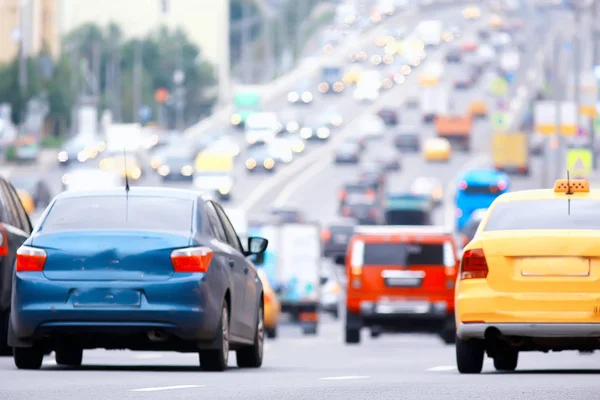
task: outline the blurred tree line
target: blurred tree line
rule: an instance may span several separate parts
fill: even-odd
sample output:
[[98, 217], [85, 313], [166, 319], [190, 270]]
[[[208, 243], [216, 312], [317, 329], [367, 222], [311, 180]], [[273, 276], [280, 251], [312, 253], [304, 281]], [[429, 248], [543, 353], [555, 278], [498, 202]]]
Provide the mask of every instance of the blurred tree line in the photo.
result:
[[[155, 90], [165, 88], [171, 93], [175, 92], [174, 73], [181, 64], [185, 77], [185, 104], [184, 115], [185, 121], [191, 122], [210, 112], [216, 100], [215, 86], [217, 82], [213, 66], [202, 58], [201, 50], [180, 30], [171, 30], [161, 27], [140, 40], [125, 39], [119, 26], [113, 24], [103, 28], [95, 24], [86, 24], [71, 32], [63, 40], [61, 57], [53, 61], [45, 49], [37, 56], [25, 60], [28, 82], [27, 89], [23, 92], [19, 85], [19, 58], [0, 66], [0, 103], [6, 102], [12, 105], [13, 122], [18, 123], [23, 120], [26, 102], [32, 98], [41, 96], [48, 100], [50, 112], [48, 117], [52, 133], [64, 133], [71, 120], [72, 107], [81, 95], [92, 96], [98, 99], [99, 110], [110, 109], [118, 121], [129, 122], [136, 120], [138, 111], [134, 109], [134, 70], [136, 46], [140, 52], [140, 105], [147, 105], [152, 111], [152, 119], [156, 120], [159, 114], [158, 106], [155, 101]], [[168, 122], [173, 121], [175, 115], [174, 104], [170, 99], [164, 106], [164, 115]]]

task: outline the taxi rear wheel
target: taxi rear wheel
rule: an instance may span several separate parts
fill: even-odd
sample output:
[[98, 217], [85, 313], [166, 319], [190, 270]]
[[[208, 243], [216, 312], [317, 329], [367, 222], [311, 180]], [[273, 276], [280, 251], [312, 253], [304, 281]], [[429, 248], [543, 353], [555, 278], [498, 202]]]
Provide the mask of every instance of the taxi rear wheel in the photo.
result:
[[493, 358], [494, 362], [494, 366], [497, 371], [513, 371], [516, 369], [518, 362], [518, 351], [514, 350], [505, 350], [498, 354]]
[[483, 340], [471, 339], [466, 340], [457, 338], [456, 343], [456, 356], [458, 372], [466, 374], [476, 374], [482, 371], [485, 350]]

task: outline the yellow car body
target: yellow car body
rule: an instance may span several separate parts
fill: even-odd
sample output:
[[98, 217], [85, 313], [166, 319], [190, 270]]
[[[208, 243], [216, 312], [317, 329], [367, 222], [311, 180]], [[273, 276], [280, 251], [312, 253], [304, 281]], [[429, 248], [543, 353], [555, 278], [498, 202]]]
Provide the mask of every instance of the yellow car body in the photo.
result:
[[[530, 190], [501, 194], [490, 206], [471, 242], [464, 249], [455, 293], [457, 337], [457, 365], [461, 373], [480, 373], [485, 350], [493, 358], [497, 369], [512, 370], [516, 368], [518, 351], [579, 350], [600, 350], [600, 228], [595, 224], [597, 211], [600, 207], [600, 190], [590, 190], [587, 180], [564, 179], [556, 181], [553, 189]], [[499, 351], [493, 346], [507, 344]]]
[[452, 149], [450, 144], [448, 140], [443, 138], [430, 138], [425, 141], [423, 145], [423, 156], [426, 161], [449, 161], [451, 156]]
[[471, 103], [470, 108], [470, 112], [472, 116], [477, 117], [484, 117], [488, 115], [488, 111], [487, 104], [483, 101], [475, 101]]
[[26, 191], [18, 188], [17, 193], [19, 198], [26, 212], [30, 215], [35, 211], [35, 204], [31, 195]]
[[481, 10], [476, 6], [469, 6], [464, 9], [463, 8], [462, 14], [465, 19], [474, 20], [472, 19], [477, 19], [481, 17]]
[[489, 24], [490, 27], [494, 29], [501, 29], [504, 25], [504, 21], [502, 17], [498, 15], [492, 15], [494, 16], [490, 17]]
[[99, 165], [101, 169], [106, 170], [116, 171], [124, 178], [126, 177], [132, 180], [138, 180], [141, 176], [141, 167], [139, 161], [134, 157], [129, 154], [126, 158], [122, 156], [114, 156], [105, 158], [100, 161]]
[[266, 275], [262, 269], [257, 269], [257, 272], [261, 280], [263, 286], [264, 300], [264, 322], [267, 336], [273, 338], [276, 336], [276, 330], [281, 311], [281, 306], [276, 294], [270, 284]]
[[362, 75], [362, 69], [358, 68], [350, 68], [345, 74], [343, 78], [343, 81], [345, 85], [355, 84], [359, 81]]
[[435, 87], [439, 86], [440, 82], [440, 80], [439, 76], [426, 74], [422, 74], [420, 75], [419, 76], [419, 86], [423, 88], [434, 87]]

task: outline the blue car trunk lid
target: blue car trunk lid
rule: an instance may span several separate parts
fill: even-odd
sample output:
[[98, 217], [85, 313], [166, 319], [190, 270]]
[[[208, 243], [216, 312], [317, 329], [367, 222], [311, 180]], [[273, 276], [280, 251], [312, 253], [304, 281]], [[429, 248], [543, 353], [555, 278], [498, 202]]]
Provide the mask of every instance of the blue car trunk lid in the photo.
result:
[[190, 235], [169, 232], [124, 230], [118, 231], [102, 230], [104, 231], [75, 231], [40, 234], [33, 239], [32, 246], [43, 249], [48, 253], [43, 273], [49, 280], [92, 281], [159, 281], [169, 279], [173, 274], [173, 268], [170, 257], [172, 251], [177, 248], [184, 248], [190, 245]]

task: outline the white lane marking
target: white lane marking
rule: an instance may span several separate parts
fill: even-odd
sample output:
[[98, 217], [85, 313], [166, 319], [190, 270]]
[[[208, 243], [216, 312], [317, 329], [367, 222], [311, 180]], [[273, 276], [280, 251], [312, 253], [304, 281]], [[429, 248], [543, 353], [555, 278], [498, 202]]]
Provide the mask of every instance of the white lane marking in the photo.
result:
[[452, 371], [457, 369], [456, 366], [447, 366], [441, 365], [443, 366], [438, 366], [430, 368], [426, 371], [436, 372], [445, 371]]
[[366, 379], [371, 377], [369, 376], [334, 376], [332, 377], [327, 377], [319, 378], [319, 380], [347, 380], [362, 379]]
[[134, 358], [139, 359], [158, 359], [163, 357], [163, 355], [161, 354], [156, 354], [151, 353], [147, 354], [136, 354], [135, 353]]
[[48, 360], [43, 360], [42, 364], [44, 365], [53, 366], [57, 365], [57, 363], [55, 359], [46, 359]]
[[322, 171], [327, 165], [331, 164], [331, 157], [323, 157], [321, 160], [302, 173], [295, 179], [290, 182], [290, 184], [286, 185], [274, 202], [274, 206], [277, 207], [283, 206], [292, 196], [295, 192], [307, 182]]
[[134, 389], [128, 390], [131, 392], [151, 392], [160, 391], [173, 390], [184, 389], [195, 388], [204, 387], [207, 385], [177, 385], [177, 386], [155, 387], [146, 388]]

